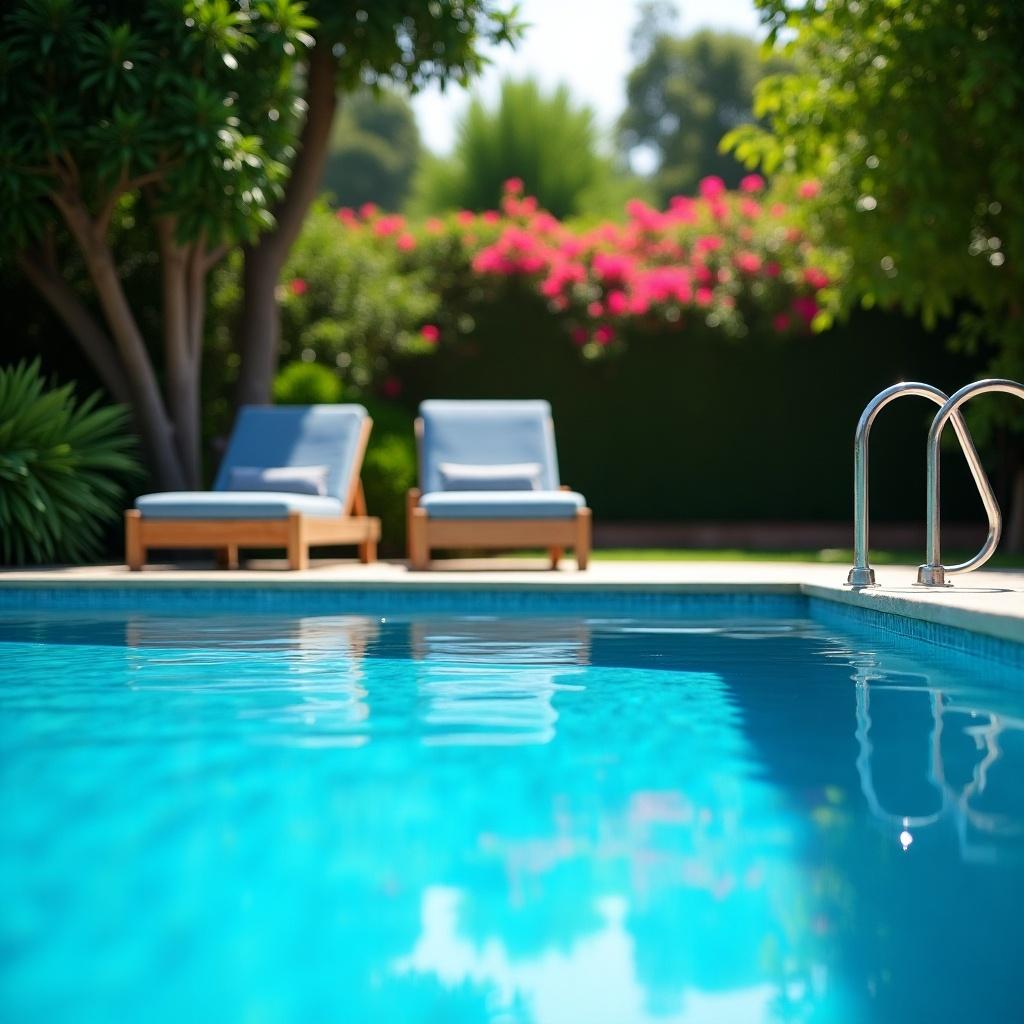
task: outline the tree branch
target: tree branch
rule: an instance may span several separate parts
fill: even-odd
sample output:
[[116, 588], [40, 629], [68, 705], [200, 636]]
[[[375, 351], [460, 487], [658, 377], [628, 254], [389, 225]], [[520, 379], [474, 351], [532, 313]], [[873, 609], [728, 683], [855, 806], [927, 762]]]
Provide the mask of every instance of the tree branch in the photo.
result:
[[118, 183], [112, 190], [95, 221], [95, 230], [101, 237], [105, 235], [108, 229], [118, 201], [124, 194], [160, 180], [163, 176], [165, 169], [161, 168], [154, 171], [129, 179], [123, 171]]
[[130, 405], [132, 400], [130, 383], [118, 359], [114, 345], [87, 308], [51, 263], [50, 256], [23, 251], [17, 255], [17, 264], [30, 282], [61, 319], [95, 369], [103, 385], [116, 402]]

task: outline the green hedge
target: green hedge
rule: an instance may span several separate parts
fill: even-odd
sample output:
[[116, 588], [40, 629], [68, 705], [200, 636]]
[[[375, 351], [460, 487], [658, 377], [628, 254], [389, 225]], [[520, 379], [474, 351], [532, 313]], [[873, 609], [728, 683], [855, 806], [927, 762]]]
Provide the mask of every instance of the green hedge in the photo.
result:
[[[411, 409], [424, 397], [545, 398], [552, 402], [563, 479], [586, 494], [598, 518], [606, 521], [793, 520], [842, 521], [851, 517], [853, 431], [863, 405], [882, 388], [900, 380], [923, 379], [951, 391], [978, 376], [981, 362], [948, 353], [941, 334], [927, 334], [916, 321], [875, 312], [858, 314], [848, 324], [796, 339], [758, 335], [734, 342], [706, 332], [632, 336], [622, 355], [600, 362], [583, 362], [540, 301], [521, 293], [472, 311], [477, 326], [470, 341], [441, 349], [434, 358], [409, 361], [398, 370], [405, 382], [404, 400]], [[924, 516], [925, 435], [935, 409], [925, 402], [909, 401], [889, 408], [876, 426], [872, 454], [872, 514], [881, 520], [917, 520]], [[944, 471], [944, 514], [951, 519], [975, 519], [981, 515], [969, 476], [958, 460], [950, 458]]]

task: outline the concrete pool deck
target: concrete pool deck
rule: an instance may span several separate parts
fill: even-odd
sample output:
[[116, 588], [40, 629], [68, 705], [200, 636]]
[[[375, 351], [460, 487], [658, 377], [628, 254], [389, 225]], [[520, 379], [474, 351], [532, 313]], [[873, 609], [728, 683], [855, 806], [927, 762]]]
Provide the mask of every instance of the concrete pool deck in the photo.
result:
[[307, 571], [285, 571], [281, 561], [252, 559], [242, 571], [220, 571], [207, 565], [155, 566], [135, 574], [121, 565], [0, 571], [0, 588], [115, 588], [246, 587], [316, 589], [358, 589], [567, 590], [684, 593], [750, 593], [802, 595], [955, 628], [1024, 644], [1024, 570], [984, 570], [955, 578], [953, 588], [932, 591], [914, 586], [916, 568], [884, 565], [876, 570], [880, 588], [855, 592], [844, 586], [846, 566], [788, 562], [594, 561], [585, 573], [577, 572], [571, 558], [557, 571], [549, 571], [544, 559], [494, 559], [438, 561], [430, 572], [411, 572], [401, 561], [384, 561], [364, 566], [352, 561], [315, 561]]

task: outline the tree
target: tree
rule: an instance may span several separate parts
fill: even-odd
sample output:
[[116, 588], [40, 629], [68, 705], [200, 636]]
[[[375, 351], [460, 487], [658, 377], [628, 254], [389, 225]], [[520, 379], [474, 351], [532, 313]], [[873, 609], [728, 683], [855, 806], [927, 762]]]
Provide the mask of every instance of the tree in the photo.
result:
[[[959, 312], [961, 344], [992, 346], [994, 374], [1024, 377], [1024, 117], [1024, 7], [988, 0], [924, 0], [910, 5], [881, 0], [819, 4], [756, 0], [777, 44], [781, 38], [797, 66], [794, 73], [765, 79], [758, 87], [756, 108], [769, 128], [739, 127], [726, 143], [748, 165], [812, 178], [811, 191], [821, 190], [811, 211], [820, 233], [845, 247], [849, 269], [844, 295], [846, 304], [895, 306], [922, 315], [927, 324]], [[1024, 463], [1018, 462], [1014, 492], [1016, 520], [1011, 534], [1018, 544], [1024, 543]], [[984, 403], [1005, 427], [1020, 429], [1024, 419], [1016, 403]]]
[[357, 207], [370, 201], [384, 210], [394, 211], [403, 207], [420, 154], [420, 137], [412, 109], [406, 97], [396, 92], [383, 89], [372, 91], [367, 89], [353, 94], [342, 108], [333, 128], [321, 186], [333, 195], [335, 201], [339, 206]]
[[283, 196], [273, 207], [274, 227], [245, 249], [243, 282], [244, 296], [239, 328], [240, 372], [236, 397], [239, 402], [268, 403], [279, 354], [280, 315], [275, 296], [278, 278], [321, 181], [339, 94], [346, 95], [369, 83], [388, 82], [414, 91], [431, 82], [466, 84], [484, 65], [483, 44], [514, 43], [521, 31], [515, 6], [507, 9], [501, 0], [384, 0], [311, 0], [307, 10], [316, 18], [315, 43], [304, 59], [303, 104], [306, 113]]
[[758, 43], [742, 35], [703, 30], [682, 39], [670, 33], [663, 13], [649, 8], [634, 34], [634, 52], [639, 61], [627, 79], [627, 107], [618, 124], [619, 143], [627, 154], [645, 149], [655, 160], [654, 184], [662, 202], [677, 194], [692, 194], [700, 178], [714, 174], [724, 179], [729, 187], [736, 187], [745, 172], [738, 160], [718, 147], [723, 136], [737, 126], [754, 121], [754, 86], [765, 75], [781, 69], [781, 60], [762, 61]]
[[[197, 486], [200, 478], [199, 395], [202, 332], [208, 271], [236, 241], [252, 237], [271, 222], [268, 207], [286, 170], [282, 162], [294, 133], [292, 84], [297, 56], [312, 40], [300, 5], [287, 0], [240, 5], [221, 0], [155, 0], [144, 5], [110, 0], [15, 0], [0, 16], [0, 246], [61, 318], [114, 398], [131, 406], [156, 482], [167, 487]], [[161, 267], [163, 361], [159, 371], [125, 288], [115, 249], [118, 234], [142, 219], [149, 224]], [[77, 260], [85, 266], [99, 309], [92, 309], [67, 280]]]
[[503, 81], [498, 104], [492, 109], [475, 97], [459, 124], [455, 150], [451, 157], [425, 161], [415, 184], [413, 205], [416, 212], [436, 212], [459, 208], [474, 210], [496, 209], [501, 199], [505, 182], [511, 178], [521, 179], [527, 191], [555, 216], [563, 217], [583, 212], [589, 192], [605, 190], [614, 173], [611, 161], [600, 153], [598, 128], [591, 108], [576, 104], [564, 84], [546, 94], [536, 80]]

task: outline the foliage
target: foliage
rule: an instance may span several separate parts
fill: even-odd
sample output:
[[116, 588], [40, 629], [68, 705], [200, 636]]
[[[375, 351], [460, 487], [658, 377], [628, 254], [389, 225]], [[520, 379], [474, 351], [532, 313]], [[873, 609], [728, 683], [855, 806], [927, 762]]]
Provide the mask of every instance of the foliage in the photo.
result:
[[381, 83], [416, 91], [435, 81], [443, 88], [451, 81], [464, 86], [488, 64], [483, 45], [515, 44], [523, 32], [517, 5], [500, 0], [375, 0], [309, 0], [306, 11], [317, 20], [316, 34], [319, 44], [328, 46], [336, 60], [336, 80], [344, 92], [350, 93], [366, 85]]
[[372, 398], [364, 402], [373, 420], [373, 428], [364, 461], [362, 476], [369, 513], [382, 519], [382, 540], [386, 549], [399, 554], [405, 551], [406, 509], [406, 493], [417, 484], [417, 460], [413, 429], [413, 416], [404, 408], [394, 403]]
[[363, 208], [375, 223], [371, 231], [344, 231], [343, 222], [356, 216], [345, 207], [340, 212], [341, 220], [322, 204], [313, 210], [285, 267], [282, 291], [282, 348], [286, 358], [316, 359], [336, 366], [357, 398], [372, 382], [384, 379], [390, 358], [396, 353], [428, 351], [418, 328], [438, 309], [438, 295], [429, 287], [426, 271], [403, 272], [403, 248], [412, 239], [399, 215], [380, 215], [374, 206]]
[[389, 211], [399, 210], [405, 202], [420, 155], [420, 137], [412, 109], [406, 97], [393, 91], [365, 89], [342, 101], [340, 114], [336, 119], [325, 164], [322, 187], [331, 193], [337, 205], [358, 206], [370, 201]]
[[148, 183], [153, 184], [156, 209], [176, 214], [180, 238], [193, 238], [203, 231], [210, 242], [252, 237], [270, 221], [267, 204], [277, 193], [296, 127], [292, 79], [298, 51], [312, 40], [305, 31], [312, 25], [299, 4], [285, 0], [256, 3], [244, 9], [236, 3], [163, 0], [138, 5], [97, 0], [15, 0], [2, 16], [1, 85], [5, 116], [0, 122], [0, 245], [24, 245], [56, 220], [61, 203], [74, 191], [95, 211]]
[[124, 490], [121, 481], [139, 474], [140, 468], [131, 454], [132, 444], [126, 434], [127, 414], [120, 406], [100, 406], [98, 393], [79, 403], [70, 384], [48, 390], [37, 361], [0, 369], [0, 554], [7, 563], [63, 561], [80, 562], [96, 554], [104, 527], [119, 515]]
[[655, 157], [654, 185], [660, 200], [666, 203], [672, 195], [692, 193], [701, 177], [712, 175], [721, 177], [732, 188], [736, 187], [744, 173], [741, 163], [718, 147], [724, 134], [742, 124], [754, 122], [754, 86], [764, 75], [781, 71], [787, 64], [778, 58], [762, 61], [759, 44], [743, 35], [704, 30], [682, 39], [659, 29], [643, 40], [641, 58], [627, 79], [627, 107], [618, 124], [619, 143], [628, 154], [642, 149]]
[[[453, 156], [425, 160], [415, 182], [411, 210], [418, 213], [434, 213], [460, 208], [479, 211], [498, 208], [504, 180], [518, 176], [543, 205], [557, 216], [568, 216], [592, 209], [594, 201], [605, 202], [614, 177], [613, 163], [600, 152], [598, 131], [592, 109], [576, 105], [565, 85], [545, 94], [537, 82], [530, 79], [519, 82], [505, 79], [497, 106], [491, 110], [478, 98], [474, 99], [460, 122]], [[621, 193], [616, 198], [620, 204], [627, 196]]]
[[288, 405], [332, 404], [342, 401], [343, 387], [337, 374], [327, 367], [319, 363], [297, 361], [285, 364], [280, 370], [274, 380], [273, 395], [275, 404]]
[[725, 143], [749, 165], [816, 178], [821, 185], [808, 209], [821, 234], [844, 246], [850, 263], [844, 297], [847, 304], [895, 306], [922, 315], [928, 324], [968, 306], [962, 337], [966, 345], [994, 344], [998, 350], [996, 369], [1024, 373], [1024, 333], [1020, 298], [1024, 290], [1024, 35], [1024, 7], [985, 0], [927, 0], [909, 5], [880, 0], [815, 5], [778, 0], [757, 0], [764, 17], [796, 63], [795, 73], [765, 79], [757, 89], [757, 112], [769, 120], [769, 130], [747, 125], [732, 132]]

